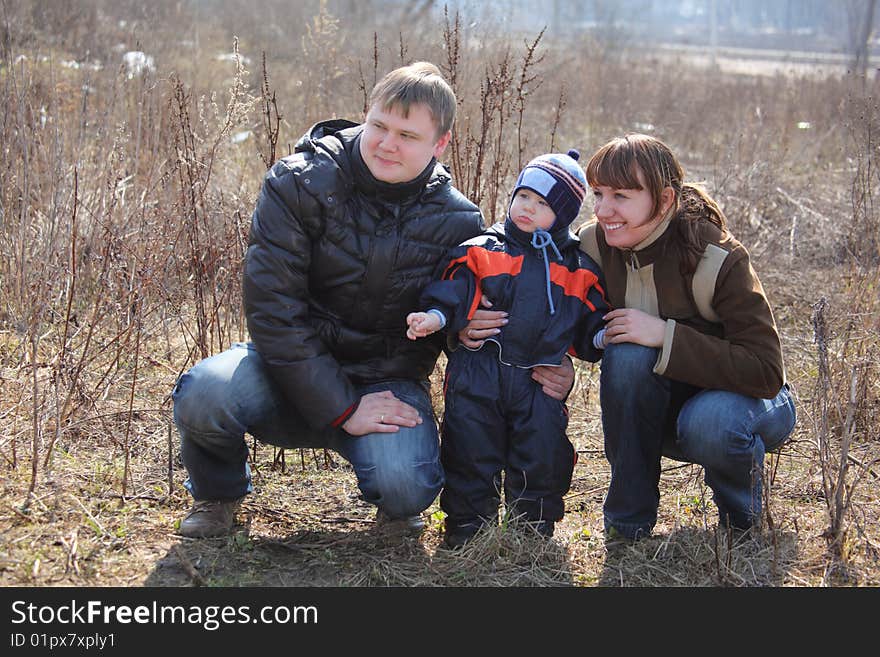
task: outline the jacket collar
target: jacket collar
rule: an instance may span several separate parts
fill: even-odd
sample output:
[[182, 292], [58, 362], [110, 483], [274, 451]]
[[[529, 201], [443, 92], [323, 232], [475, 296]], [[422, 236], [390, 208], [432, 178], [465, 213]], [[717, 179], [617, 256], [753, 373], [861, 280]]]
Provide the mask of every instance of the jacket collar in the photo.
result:
[[653, 244], [665, 233], [671, 222], [674, 215], [673, 211], [666, 214], [667, 215], [643, 241], [631, 248], [632, 251], [642, 251]]
[[436, 163], [436, 159], [432, 158], [423, 171], [413, 180], [401, 183], [389, 183], [379, 180], [373, 176], [362, 157], [359, 146], [362, 133], [362, 129], [346, 147], [350, 158], [355, 186], [361, 193], [388, 202], [399, 203], [414, 200], [424, 193], [428, 184], [433, 177]]
[[[323, 176], [319, 173], [331, 170], [341, 170], [344, 174], [340, 180], [347, 195], [356, 190], [381, 201], [397, 203], [402, 201], [393, 199], [402, 197], [405, 202], [409, 196], [414, 200], [420, 196], [423, 202], [430, 202], [430, 196], [452, 181], [448, 169], [442, 164], [433, 160], [415, 181], [400, 185], [408, 189], [390, 189], [390, 198], [379, 189], [383, 186], [393, 188], [399, 187], [375, 180], [360, 157], [356, 142], [363, 130], [363, 126], [341, 118], [317, 123], [298, 140], [294, 152], [312, 154], [310, 165], [319, 175], [315, 176], [303, 176], [302, 184], [317, 196], [321, 197], [320, 180]], [[369, 176], [358, 180], [357, 167], [361, 165]], [[360, 164], [355, 163], [355, 157]]]

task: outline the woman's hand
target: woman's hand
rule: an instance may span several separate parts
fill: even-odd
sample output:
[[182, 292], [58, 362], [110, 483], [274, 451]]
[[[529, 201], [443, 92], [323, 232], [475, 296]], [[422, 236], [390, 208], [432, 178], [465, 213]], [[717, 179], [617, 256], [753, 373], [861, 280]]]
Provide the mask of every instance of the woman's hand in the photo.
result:
[[610, 343], [619, 343], [628, 342], [650, 347], [662, 347], [665, 335], [666, 325], [665, 321], [639, 310], [628, 308], [614, 309], [605, 315], [604, 319], [608, 322], [606, 326], [605, 341], [606, 345]]
[[492, 304], [484, 294], [481, 299], [481, 307], [476, 310], [472, 319], [458, 334], [459, 341], [465, 346], [472, 349], [476, 349], [482, 346], [484, 340], [499, 333], [501, 327], [508, 323], [507, 317], [508, 313], [504, 311], [498, 311], [484, 310], [483, 308], [491, 308]]

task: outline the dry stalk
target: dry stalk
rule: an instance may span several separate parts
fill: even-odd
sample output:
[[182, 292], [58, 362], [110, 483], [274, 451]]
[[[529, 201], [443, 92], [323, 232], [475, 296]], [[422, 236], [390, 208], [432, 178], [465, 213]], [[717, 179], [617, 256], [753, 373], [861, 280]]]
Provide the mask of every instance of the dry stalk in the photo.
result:
[[121, 493], [124, 500], [127, 495], [127, 491], [130, 469], [131, 441], [131, 427], [134, 405], [135, 392], [138, 380], [138, 371], [140, 351], [142, 338], [142, 322], [140, 314], [140, 303], [139, 296], [136, 291], [134, 304], [136, 309], [136, 332], [134, 354], [133, 356], [134, 362], [128, 405], [128, 409], [125, 432], [123, 440], [124, 460], [124, 467], [122, 481], [122, 488]]
[[60, 541], [67, 551], [65, 563], [65, 572], [74, 571], [78, 576], [80, 572], [78, 561], [78, 528], [75, 528], [71, 533], [69, 541], [66, 540], [62, 537]]
[[[510, 54], [506, 52], [495, 72], [491, 71], [486, 83], [490, 85], [491, 107], [497, 115], [497, 128], [495, 134], [491, 135], [492, 155], [491, 175], [485, 191], [479, 194], [480, 199], [485, 196], [489, 211], [489, 223], [495, 223], [499, 199], [505, 199], [508, 195], [502, 184], [510, 172], [511, 160], [506, 139], [505, 128], [512, 113], [512, 108], [506, 98], [515, 75]], [[482, 140], [478, 147], [481, 159], [485, 147]], [[491, 119], [487, 127], [491, 129]]]
[[[814, 334], [819, 353], [819, 374], [817, 386], [818, 412], [821, 419], [817, 439], [824, 495], [829, 524], [823, 535], [826, 539], [834, 561], [846, 561], [847, 517], [851, 508], [856, 487], [869, 469], [862, 467], [853, 478], [849, 476], [850, 465], [849, 450], [856, 432], [856, 422], [863, 397], [860, 393], [864, 363], [847, 366], [849, 383], [845, 401], [845, 414], [835, 413], [835, 417], [842, 417], [840, 423], [830, 427], [830, 398], [832, 394], [832, 375], [828, 359], [826, 309], [827, 303], [824, 297], [814, 308]], [[836, 446], [833, 439], [838, 438]]]
[[874, 188], [880, 177], [880, 172], [874, 168], [877, 145], [875, 138], [876, 122], [880, 121], [876, 108], [869, 104], [873, 101], [869, 99], [863, 103], [869, 106], [862, 110], [866, 115], [853, 130], [860, 133], [853, 136], [856, 159], [856, 168], [851, 189], [852, 224], [847, 232], [850, 256], [867, 265], [880, 263], [880, 213], [876, 212], [873, 205]]
[[398, 51], [399, 65], [402, 66], [407, 64], [407, 56], [408, 50], [406, 46], [402, 32], [398, 32]]
[[560, 86], [560, 90], [557, 102], [554, 108], [554, 117], [550, 133], [549, 152], [556, 152], [556, 138], [561, 118], [566, 106], [566, 84], [564, 79]]
[[207, 583], [200, 573], [196, 569], [180, 545], [174, 545], [173, 550], [180, 564], [196, 586], [206, 586]]
[[526, 49], [521, 66], [520, 75], [515, 91], [516, 91], [515, 109], [518, 115], [517, 126], [517, 170], [521, 170], [524, 165], [523, 157], [525, 146], [523, 135], [523, 120], [527, 97], [534, 93], [541, 86], [543, 79], [537, 74], [532, 72], [533, 67], [541, 63], [545, 55], [535, 55], [538, 45], [546, 30], [546, 26], [539, 33], [532, 43], [526, 42]]
[[262, 51], [262, 80], [261, 84], [262, 116], [267, 151], [265, 154], [260, 148], [260, 156], [267, 169], [272, 167], [277, 157], [277, 145], [282, 117], [278, 111], [275, 91], [270, 88], [265, 51]]
[[168, 488], [167, 499], [169, 500], [173, 497], [174, 489], [173, 470], [174, 458], [172, 434], [172, 423], [167, 423], [167, 484]]
[[180, 160], [177, 170], [179, 178], [180, 207], [183, 212], [187, 243], [189, 250], [189, 275], [195, 296], [196, 343], [201, 359], [207, 358], [209, 354], [208, 335], [210, 331], [206, 308], [206, 289], [208, 285], [204, 263], [205, 254], [202, 245], [201, 216], [203, 208], [199, 202], [198, 191], [201, 187], [198, 173], [200, 166], [196, 155], [195, 140], [189, 116], [190, 99], [182, 83], [179, 79], [174, 82], [174, 105], [176, 122], [174, 138]]
[[32, 463], [31, 478], [28, 490], [28, 496], [24, 506], [25, 510], [29, 507], [30, 501], [35, 493], [37, 481], [42, 429], [40, 419], [39, 387], [37, 373], [39, 336], [35, 330], [31, 330], [30, 335], [31, 357], [32, 387], [32, 406], [33, 410], [32, 429]]
[[44, 467], [48, 467], [55, 442], [60, 438], [62, 431], [62, 423], [66, 418], [67, 414], [65, 410], [69, 401], [69, 392], [63, 408], [59, 403], [58, 395], [61, 385], [61, 371], [65, 366], [68, 347], [68, 339], [71, 323], [71, 311], [76, 290], [77, 254], [77, 219], [79, 179], [78, 171], [75, 167], [74, 172], [73, 207], [71, 214], [69, 272], [66, 289], [67, 300], [64, 319], [64, 327], [60, 345], [60, 352], [56, 359], [53, 374], [55, 382], [54, 388], [56, 400], [55, 409], [55, 430], [46, 449], [44, 461]]

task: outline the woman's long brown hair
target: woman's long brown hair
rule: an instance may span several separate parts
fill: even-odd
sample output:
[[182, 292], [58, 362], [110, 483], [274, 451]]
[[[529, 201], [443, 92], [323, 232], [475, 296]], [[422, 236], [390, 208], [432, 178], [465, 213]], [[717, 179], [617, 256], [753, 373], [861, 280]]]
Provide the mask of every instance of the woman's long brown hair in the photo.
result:
[[586, 168], [587, 181], [591, 187], [606, 186], [615, 189], [647, 189], [653, 198], [652, 217], [660, 213], [662, 202], [661, 195], [666, 186], [674, 191], [674, 201], [671, 211], [681, 218], [677, 223], [680, 238], [685, 248], [681, 269], [682, 274], [693, 273], [706, 245], [699, 237], [698, 221], [709, 221], [720, 228], [725, 239], [728, 235], [726, 218], [715, 200], [697, 184], [683, 182], [685, 171], [675, 156], [665, 143], [654, 137], [642, 134], [629, 134], [612, 140], [600, 148], [590, 159]]

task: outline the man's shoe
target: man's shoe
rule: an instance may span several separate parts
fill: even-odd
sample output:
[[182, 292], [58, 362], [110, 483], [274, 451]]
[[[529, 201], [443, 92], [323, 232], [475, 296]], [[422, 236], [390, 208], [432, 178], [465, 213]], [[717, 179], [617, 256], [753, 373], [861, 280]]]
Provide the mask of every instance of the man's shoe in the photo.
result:
[[441, 546], [446, 549], [451, 550], [456, 550], [461, 548], [474, 539], [480, 530], [488, 524], [479, 521], [468, 522], [461, 524], [453, 523], [447, 518], [445, 525], [444, 537]]
[[605, 546], [609, 547], [627, 544], [631, 545], [638, 541], [650, 537], [650, 532], [638, 528], [633, 536], [628, 536], [619, 531], [617, 528], [611, 525], [607, 525], [604, 530]]
[[454, 530], [451, 531], [447, 529], [445, 532], [443, 540], [440, 545], [442, 547], [448, 550], [457, 550], [463, 548], [464, 546], [475, 538], [477, 532]]
[[417, 534], [423, 531], [426, 524], [422, 516], [418, 514], [408, 517], [391, 519], [382, 509], [378, 509], [376, 515], [375, 523], [377, 528], [390, 532], [398, 532], [412, 534]]
[[197, 538], [215, 537], [230, 534], [234, 525], [234, 516], [241, 503], [242, 498], [231, 500], [199, 500], [195, 501], [187, 516], [180, 522], [178, 534], [186, 537]]

